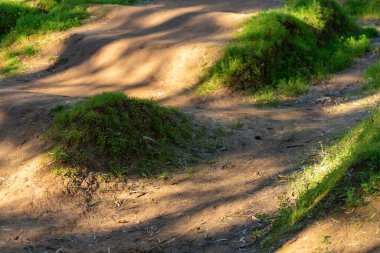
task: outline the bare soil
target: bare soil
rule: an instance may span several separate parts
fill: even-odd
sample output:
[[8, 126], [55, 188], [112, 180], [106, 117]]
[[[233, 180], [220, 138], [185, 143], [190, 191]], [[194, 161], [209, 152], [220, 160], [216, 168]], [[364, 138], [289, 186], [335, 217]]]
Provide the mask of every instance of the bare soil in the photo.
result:
[[[196, 85], [197, 77], [204, 67], [211, 63], [248, 13], [280, 5], [281, 1], [238, 0], [233, 2], [222, 0], [216, 3], [210, 0], [166, 1], [158, 0], [149, 5], [132, 7], [110, 6], [105, 14], [93, 22], [67, 32], [57, 34], [57, 39], [44, 49], [45, 58], [36, 63], [30, 74], [0, 81], [0, 252], [236, 252], [241, 251], [260, 252], [251, 231], [262, 226], [258, 217], [262, 214], [274, 214], [278, 209], [278, 198], [288, 189], [282, 177], [294, 171], [311, 156], [319, 152], [321, 142], [325, 143], [335, 135], [364, 118], [370, 108], [379, 102], [380, 96], [361, 94], [362, 75], [366, 68], [376, 60], [377, 56], [371, 53], [360, 59], [349, 69], [312, 87], [308, 94], [272, 107], [255, 107], [238, 97], [227, 95], [201, 101], [183, 91]], [[126, 183], [106, 183], [91, 174], [77, 182], [74, 190], [72, 180], [53, 176], [49, 171], [52, 160], [45, 155], [48, 150], [42, 133], [51, 122], [50, 108], [57, 104], [72, 104], [86, 96], [97, 94], [104, 91], [123, 91], [132, 96], [153, 98], [164, 104], [178, 106], [196, 118], [229, 129], [224, 151], [214, 154], [213, 158], [198, 165], [192, 173], [178, 173], [163, 179], [131, 179]], [[237, 120], [243, 125], [238, 129], [228, 128]], [[57, 59], [47, 67], [45, 61], [56, 55]], [[102, 13], [103, 7], [93, 8], [94, 13]]]

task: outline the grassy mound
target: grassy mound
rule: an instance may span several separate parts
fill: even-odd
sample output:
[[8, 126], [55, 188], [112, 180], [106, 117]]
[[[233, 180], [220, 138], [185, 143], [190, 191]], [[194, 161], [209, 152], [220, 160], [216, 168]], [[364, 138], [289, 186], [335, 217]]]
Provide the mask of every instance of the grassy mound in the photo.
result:
[[254, 91], [257, 96], [261, 96], [265, 99], [271, 100], [276, 96], [293, 96], [307, 91], [309, 82], [316, 78], [322, 78], [346, 67], [352, 62], [353, 58], [364, 53], [369, 48], [370, 42], [369, 36], [365, 35], [364, 31], [358, 27], [342, 6], [334, 0], [321, 0], [317, 1], [301, 0], [288, 1], [284, 10], [263, 12], [247, 20], [243, 25], [242, 31], [237, 34], [235, 39], [228, 45], [223, 56], [207, 73], [197, 90], [200, 94], [209, 92], [223, 86], [239, 90], [245, 90]]
[[312, 212], [326, 197], [330, 197], [330, 201], [335, 208], [338, 203], [343, 203], [349, 206], [353, 206], [363, 203], [363, 197], [367, 194], [371, 194], [380, 189], [380, 108], [377, 108], [370, 117], [359, 124], [350, 130], [340, 139], [335, 144], [324, 150], [320, 162], [310, 166], [306, 167], [300, 172], [294, 176], [294, 180], [292, 184], [292, 193], [288, 196], [293, 196], [294, 200], [284, 199], [280, 214], [273, 224], [272, 232], [266, 242], [275, 243], [278, 238], [299, 226], [299, 222]]
[[193, 137], [196, 130], [184, 114], [175, 109], [163, 107], [152, 101], [130, 98], [120, 93], [105, 93], [96, 96], [67, 110], [60, 111], [56, 114], [51, 131], [51, 136], [56, 144], [53, 154], [57, 160], [70, 166], [88, 168], [92, 170], [122, 174], [137, 173], [145, 175], [152, 175], [163, 170], [169, 166], [177, 166], [182, 163], [183, 155]]

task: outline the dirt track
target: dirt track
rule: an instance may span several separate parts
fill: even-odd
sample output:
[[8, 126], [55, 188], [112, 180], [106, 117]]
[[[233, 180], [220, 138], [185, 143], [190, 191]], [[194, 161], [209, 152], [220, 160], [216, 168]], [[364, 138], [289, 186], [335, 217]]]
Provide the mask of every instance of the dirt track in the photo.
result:
[[[369, 54], [347, 71], [318, 86], [314, 86], [309, 94], [274, 108], [255, 108], [235, 98], [221, 98], [213, 101], [193, 102], [190, 95], [182, 94], [184, 89], [193, 86], [202, 65], [212, 60], [221, 45], [228, 40], [240, 21], [250, 12], [279, 5], [279, 1], [219, 1], [215, 3], [207, 1], [156, 1], [153, 5], [137, 7], [112, 7], [106, 16], [99, 20], [64, 34], [67, 41], [46, 51], [62, 50], [54, 66], [0, 83], [0, 252], [58, 252], [86, 252], [236, 252], [242, 250], [253, 252], [256, 246], [250, 231], [261, 224], [256, 219], [260, 213], [272, 214], [278, 209], [278, 200], [286, 186], [278, 177], [296, 170], [303, 159], [319, 151], [319, 141], [325, 141], [367, 115], [368, 108], [377, 103], [379, 98], [375, 96], [366, 98], [351, 94], [359, 91], [362, 72], [376, 59]], [[90, 177], [81, 186], [79, 193], [72, 195], [65, 189], [65, 184], [46, 172], [50, 160], [40, 155], [45, 149], [45, 143], [37, 134], [50, 123], [49, 110], [55, 104], [72, 103], [82, 96], [92, 95], [106, 90], [119, 90], [135, 96], [152, 97], [164, 103], [180, 106], [195, 117], [226, 126], [232, 120], [238, 120], [243, 124], [241, 129], [231, 130], [232, 134], [226, 140], [226, 151], [219, 153], [211, 163], [198, 165], [194, 174], [179, 174], [166, 181], [132, 180], [126, 185], [101, 186], [94, 192]]]

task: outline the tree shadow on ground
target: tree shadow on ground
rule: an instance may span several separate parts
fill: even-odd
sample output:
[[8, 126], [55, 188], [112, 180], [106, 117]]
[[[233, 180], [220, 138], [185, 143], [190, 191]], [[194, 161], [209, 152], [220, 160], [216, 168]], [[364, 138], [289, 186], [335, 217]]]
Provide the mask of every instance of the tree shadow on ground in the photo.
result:
[[[102, 21], [98, 21], [94, 25], [90, 24], [88, 29], [80, 28], [67, 39], [62, 51], [52, 66], [48, 69], [3, 80], [2, 86], [14, 87], [26, 89], [38, 89], [48, 93], [84, 96], [96, 94], [105, 90], [133, 92], [138, 91], [142, 88], [160, 89], [163, 85], [169, 90], [180, 84], [189, 80], [182, 79], [181, 75], [176, 76], [177, 81], [173, 84], [168, 81], [180, 68], [185, 68], [183, 75], [187, 72], [186, 66], [191, 59], [190, 55], [198, 54], [201, 58], [204, 53], [203, 48], [223, 43], [230, 39], [231, 34], [235, 28], [238, 13], [251, 12], [279, 5], [279, 1], [271, 1], [267, 2], [239, 0], [232, 7], [229, 1], [222, 1], [215, 3], [208, 1], [182, 1], [176, 4], [170, 1], [158, 2], [152, 5], [131, 7], [113, 7], [111, 14]], [[200, 61], [192, 62], [193, 65], [200, 64]], [[224, 20], [229, 18], [231, 25]], [[197, 45], [202, 45], [198, 52]]]
[[[229, 150], [216, 154], [218, 162], [208, 166], [200, 166], [200, 170], [180, 183], [190, 185], [179, 190], [169, 183], [152, 183], [157, 189], [165, 188], [168, 193], [161, 195], [155, 195], [154, 188], [149, 188], [150, 192], [141, 197], [130, 196], [130, 190], [119, 190], [116, 194], [126, 193], [128, 201], [120, 206], [115, 206], [113, 198], [108, 196], [105, 201], [93, 206], [86, 203], [81, 203], [80, 213], [71, 213], [69, 209], [61, 209], [72, 204], [73, 197], [69, 195], [51, 197], [46, 206], [24, 208], [22, 213], [9, 208], [15, 204], [11, 202], [1, 206], [0, 225], [0, 249], [6, 252], [32, 252], [49, 251], [54, 252], [64, 246], [63, 252], [108, 252], [108, 247], [113, 252], [216, 252], [236, 252], [242, 250], [252, 250], [257, 249], [251, 230], [265, 225], [265, 221], [256, 219], [259, 213], [275, 214], [278, 203], [277, 199], [286, 186], [277, 179], [298, 169], [294, 166], [303, 155], [294, 155], [306, 148], [318, 147], [320, 140], [328, 140], [331, 136], [353, 124], [368, 112], [361, 110], [353, 110], [348, 114], [329, 115], [317, 111], [307, 115], [303, 110], [294, 113], [294, 108], [261, 109], [246, 108], [239, 112], [231, 110], [235, 118], [243, 122], [243, 129], [234, 130], [230, 137]], [[30, 117], [35, 122], [44, 121], [48, 111], [45, 104], [50, 105], [56, 97], [44, 94], [42, 99], [34, 96], [25, 98], [27, 102], [41, 106], [41, 119]], [[24, 122], [11, 109], [3, 120], [17, 124]], [[216, 121], [223, 109], [200, 110], [199, 115], [209, 116], [214, 114]], [[29, 203], [27, 195], [14, 200], [20, 203]], [[139, 221], [133, 220], [133, 216], [144, 212]], [[149, 208], [160, 204], [160, 213], [155, 207], [149, 214]], [[95, 220], [90, 217], [95, 213], [101, 214]], [[117, 221], [125, 217], [128, 219], [125, 223]], [[34, 198], [33, 202], [39, 202], [38, 198]], [[261, 139], [254, 138], [261, 134]], [[213, 218], [213, 212], [218, 219]], [[242, 208], [228, 208], [234, 206]], [[209, 219], [202, 221], [202, 217]], [[332, 131], [331, 124], [335, 127]], [[9, 135], [6, 140], [11, 140]], [[224, 122], [224, 118], [218, 120]]]
[[[98, 204], [72, 203], [79, 198], [64, 194], [44, 199], [37, 196], [22, 195], [0, 206], [0, 251], [9, 252], [56, 252], [63, 246], [62, 252], [235, 252], [241, 250], [252, 250], [256, 248], [251, 231], [266, 222], [254, 219], [260, 213], [273, 214], [277, 209], [277, 198], [287, 186], [277, 179], [298, 169], [299, 158], [307, 157], [311, 154], [301, 154], [304, 150], [317, 149], [320, 141], [326, 141], [333, 135], [342, 131], [367, 114], [366, 108], [354, 109], [346, 113], [328, 114], [321, 110], [300, 107], [264, 108], [259, 109], [240, 105], [215, 108], [204, 107], [196, 108], [190, 103], [183, 106], [186, 111], [206, 121], [213, 121], [224, 126], [232, 119], [242, 121], [242, 128], [232, 130], [233, 134], [227, 138], [227, 151], [215, 154], [216, 162], [209, 165], [200, 165], [198, 171], [180, 183], [189, 185], [180, 191], [169, 183], [152, 183], [150, 192], [140, 197], [130, 194], [130, 189], [111, 192], [111, 198]], [[129, 92], [142, 87], [154, 89], [154, 77], [178, 58], [181, 47], [196, 43], [218, 43], [226, 41], [227, 37], [216, 37], [219, 26], [213, 15], [202, 16], [206, 11], [227, 12], [247, 12], [267, 6], [267, 1], [256, 1], [257, 6], [250, 1], [238, 1], [232, 6], [229, 1], [214, 3], [207, 1], [200, 3], [187, 1], [176, 3], [174, 7], [165, 5], [124, 9], [115, 15], [124, 16], [124, 10], [131, 15], [120, 23], [109, 21], [117, 26], [95, 27], [95, 31], [80, 31], [70, 37], [54, 66], [50, 69], [2, 81], [0, 109], [1, 120], [0, 131], [0, 145], [11, 144], [10, 152], [3, 152], [0, 171], [9, 165], [4, 158], [12, 155], [14, 147], [22, 147], [25, 140], [30, 140], [50, 124], [49, 109], [56, 104], [77, 102], [79, 96], [85, 96], [105, 91], [122, 91]], [[31, 142], [21, 163], [26, 162], [43, 151], [44, 143]], [[148, 70], [134, 80], [129, 80], [129, 71], [145, 65]], [[149, 26], [142, 25], [156, 12], [162, 12], [163, 18]], [[113, 195], [127, 193], [127, 203], [115, 205]], [[181, 95], [183, 91], [171, 93], [159, 101], [164, 102]], [[154, 187], [167, 189], [169, 193], [155, 196]], [[78, 205], [76, 214], [64, 207]], [[30, 205], [22, 210], [12, 210], [18, 205]], [[99, 61], [90, 62], [97, 54], [101, 55]], [[144, 213], [139, 221], [132, 218], [140, 213]], [[145, 54], [138, 55], [139, 48], [147, 49]], [[125, 217], [129, 220], [118, 223], [117, 219]], [[155, 59], [161, 52], [166, 52], [162, 58]], [[185, 30], [196, 30], [192, 36]], [[181, 8], [177, 14], [169, 12]], [[63, 75], [68, 71], [75, 71], [67, 76]], [[115, 44], [103, 52], [110, 44]], [[119, 68], [122, 72], [112, 72]], [[95, 212], [99, 216], [91, 218]], [[1, 198], [13, 198], [8, 195]], [[107, 72], [111, 74], [102, 77]], [[127, 62], [120, 59], [132, 60]]]

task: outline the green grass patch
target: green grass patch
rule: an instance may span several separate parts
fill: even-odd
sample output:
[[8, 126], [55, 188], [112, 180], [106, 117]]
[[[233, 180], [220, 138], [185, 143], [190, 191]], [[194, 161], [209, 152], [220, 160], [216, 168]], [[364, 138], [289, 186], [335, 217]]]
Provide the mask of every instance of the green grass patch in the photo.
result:
[[353, 61], [354, 57], [361, 55], [369, 49], [371, 33], [360, 28], [341, 5], [334, 0], [324, 0], [314, 1], [301, 0], [297, 1], [288, 1], [286, 7], [281, 10], [270, 10], [251, 17], [244, 23], [242, 29], [228, 45], [223, 56], [209, 70], [202, 79], [201, 84], [195, 91], [199, 94], [206, 94], [223, 87], [239, 90], [244, 90], [254, 94], [254, 99], [258, 102], [272, 101], [301, 94], [307, 92], [309, 83], [315, 78], [324, 78], [330, 74], [345, 68]]
[[377, 108], [368, 119], [365, 120], [350, 130], [334, 144], [327, 148], [322, 150], [320, 162], [314, 165], [304, 167], [302, 171], [295, 174], [291, 189], [291, 194], [292, 198], [287, 197], [283, 199], [281, 211], [275, 221], [271, 232], [264, 242], [267, 245], [276, 242], [280, 237], [298, 227], [301, 220], [311, 213], [326, 197], [332, 195], [342, 197], [348, 206], [359, 204], [365, 195], [372, 193], [379, 188], [380, 170], [380, 108]]
[[358, 33], [360, 29], [344, 7], [338, 2], [334, 0], [288, 0], [286, 3], [286, 9], [294, 15], [312, 27], [317, 34], [319, 40], [323, 42], [338, 36], [350, 36]]
[[30, 7], [24, 5], [18, 2], [8, 1], [4, 1], [0, 3], [0, 39], [6, 34], [11, 31], [11, 30], [16, 24], [18, 19], [25, 15], [37, 12], [37, 11]]
[[364, 76], [365, 79], [367, 83], [365, 87], [366, 88], [373, 91], [378, 91], [380, 87], [380, 61], [369, 67]]
[[[32, 56], [29, 51], [21, 52], [17, 44], [21, 44], [21, 47], [31, 47], [27, 39], [31, 36], [41, 36], [53, 32], [66, 30], [81, 25], [83, 19], [87, 18], [86, 6], [93, 3], [100, 4], [130, 4], [134, 1], [110, 0], [31, 0], [27, 1], [7, 0], [0, 3], [0, 59], [3, 63], [3, 67], [0, 70], [0, 74], [14, 74], [22, 67], [21, 60], [24, 57]], [[9, 55], [14, 55], [13, 59], [10, 59]]]
[[379, 19], [380, 17], [380, 0], [347, 0], [345, 3], [346, 8], [349, 10], [350, 14], [351, 14], [359, 18], [366, 19]]
[[[123, 93], [105, 93], [91, 98], [68, 109], [61, 106], [53, 108], [56, 113], [49, 136], [55, 143], [52, 155], [56, 160], [65, 165], [64, 167], [83, 168], [87, 170], [124, 175], [136, 174], [146, 176], [152, 176], [167, 170], [182, 167], [194, 158], [190, 153], [201, 145], [203, 149], [195, 153], [206, 152], [211, 152], [220, 146], [219, 142], [214, 138], [203, 145], [197, 140], [204, 131], [203, 127], [198, 127], [191, 123], [186, 115], [174, 108], [163, 107], [152, 101], [125, 97]], [[202, 135], [204, 141], [209, 139]]]

